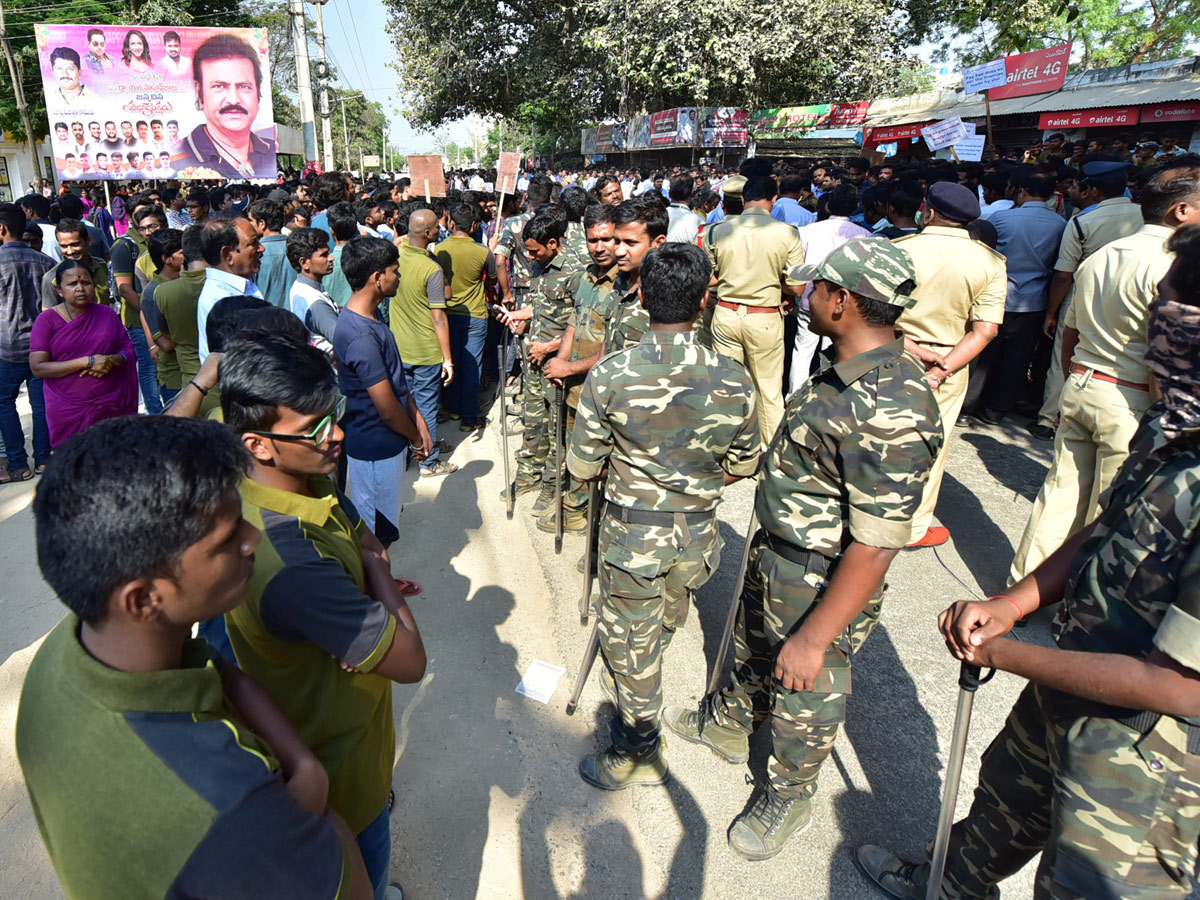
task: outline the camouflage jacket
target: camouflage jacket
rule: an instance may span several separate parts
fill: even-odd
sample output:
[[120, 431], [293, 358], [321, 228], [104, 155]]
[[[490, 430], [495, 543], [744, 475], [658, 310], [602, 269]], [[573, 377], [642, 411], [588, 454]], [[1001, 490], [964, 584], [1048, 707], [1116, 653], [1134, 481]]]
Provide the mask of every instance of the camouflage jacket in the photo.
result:
[[569, 222], [567, 233], [565, 240], [579, 258], [586, 261], [590, 258], [587, 248], [586, 233], [582, 222]]
[[[630, 276], [625, 273], [618, 273], [612, 288], [612, 298], [610, 302], [610, 313], [605, 330], [604, 345], [605, 353], [614, 353], [637, 345], [649, 330], [650, 319], [638, 296], [638, 284], [630, 286]], [[711, 346], [711, 341], [707, 339], [703, 314], [697, 318], [693, 331], [705, 346]]]
[[911, 523], [944, 434], [935, 398], [924, 380], [924, 368], [906, 352], [901, 339], [835, 364], [829, 362], [788, 400], [780, 428], [785, 431], [774, 439], [756, 495], [756, 511], [760, 526], [772, 535], [794, 545], [835, 557], [853, 541], [880, 548], [902, 548], [910, 539]]
[[675, 512], [709, 511], [717, 506], [724, 484], [724, 472], [746, 478], [756, 471], [759, 450], [758, 419], [751, 379], [742, 366], [700, 345], [692, 334], [649, 331], [637, 346], [605, 357], [590, 371], [581, 395], [567, 461], [569, 471], [581, 480], [595, 477], [609, 463], [604, 497], [619, 506]]
[[[1146, 657], [1155, 647], [1188, 669], [1200, 670], [1200, 493], [1200, 445], [1193, 434], [1169, 441], [1160, 427], [1165, 405], [1160, 401], [1149, 409], [1130, 444], [1130, 454], [1111, 487], [1095, 530], [1074, 556], [1055, 628], [1057, 643], [1062, 649]], [[1200, 726], [1199, 717], [1184, 721]]]
[[495, 252], [496, 256], [505, 258], [509, 264], [509, 284], [512, 291], [524, 291], [528, 289], [533, 272], [534, 264], [525, 247], [523, 237], [523, 230], [527, 222], [533, 218], [533, 213], [528, 211], [506, 219], [502, 227]]
[[566, 329], [573, 309], [574, 297], [584, 273], [583, 264], [569, 247], [564, 247], [554, 259], [543, 266], [535, 265], [534, 274], [530, 284], [528, 299], [532, 306], [532, 317], [529, 335], [530, 341], [538, 342], [552, 341], [562, 336]]
[[[606, 325], [612, 311], [613, 285], [618, 271], [614, 265], [607, 270], [599, 270], [598, 266], [591, 264], [587, 269], [576, 290], [569, 326], [574, 329], [569, 359], [573, 361], [587, 358], [603, 350]], [[576, 408], [586, 374], [567, 379], [568, 393], [567, 404]]]

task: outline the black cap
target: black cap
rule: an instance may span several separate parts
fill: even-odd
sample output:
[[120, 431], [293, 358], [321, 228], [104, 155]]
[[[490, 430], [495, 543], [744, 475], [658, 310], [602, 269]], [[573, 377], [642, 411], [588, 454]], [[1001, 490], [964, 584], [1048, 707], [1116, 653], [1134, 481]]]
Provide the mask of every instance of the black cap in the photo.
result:
[[941, 216], [953, 222], [966, 223], [978, 218], [980, 214], [980, 208], [977, 196], [970, 188], [954, 182], [943, 181], [935, 183], [929, 190], [928, 197], [929, 205]]

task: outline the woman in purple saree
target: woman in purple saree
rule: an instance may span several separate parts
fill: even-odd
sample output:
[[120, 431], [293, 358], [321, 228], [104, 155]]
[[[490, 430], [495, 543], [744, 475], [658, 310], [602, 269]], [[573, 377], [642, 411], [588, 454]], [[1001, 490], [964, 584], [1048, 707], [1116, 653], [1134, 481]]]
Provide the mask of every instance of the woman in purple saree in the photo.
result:
[[33, 374], [43, 380], [47, 421], [52, 449], [98, 420], [137, 413], [137, 388], [136, 353], [119, 315], [111, 307], [94, 303], [95, 287], [90, 269], [80, 261], [66, 260], [56, 268], [54, 283], [64, 302], [39, 314], [33, 326], [30, 341], [30, 366]]

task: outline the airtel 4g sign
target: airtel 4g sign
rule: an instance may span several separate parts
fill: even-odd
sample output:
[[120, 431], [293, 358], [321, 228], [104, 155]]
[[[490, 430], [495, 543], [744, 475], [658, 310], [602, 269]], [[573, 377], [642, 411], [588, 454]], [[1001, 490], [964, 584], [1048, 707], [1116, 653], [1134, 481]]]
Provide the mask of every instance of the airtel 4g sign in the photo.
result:
[[996, 100], [1049, 92], [1061, 89], [1065, 82], [1072, 44], [1068, 43], [1060, 46], [1005, 57], [1005, 63], [1007, 82], [1004, 86], [993, 88], [989, 91], [990, 100]]

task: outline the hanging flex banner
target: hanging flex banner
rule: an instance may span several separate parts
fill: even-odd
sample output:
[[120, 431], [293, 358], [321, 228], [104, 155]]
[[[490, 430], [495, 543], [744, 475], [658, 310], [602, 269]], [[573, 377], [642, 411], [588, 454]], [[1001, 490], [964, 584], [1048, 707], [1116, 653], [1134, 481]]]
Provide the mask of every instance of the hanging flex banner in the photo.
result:
[[35, 25], [35, 36], [48, 113], [55, 166], [60, 180], [274, 178], [278, 174], [266, 32], [262, 29], [64, 25]]

